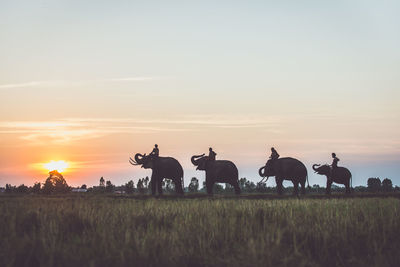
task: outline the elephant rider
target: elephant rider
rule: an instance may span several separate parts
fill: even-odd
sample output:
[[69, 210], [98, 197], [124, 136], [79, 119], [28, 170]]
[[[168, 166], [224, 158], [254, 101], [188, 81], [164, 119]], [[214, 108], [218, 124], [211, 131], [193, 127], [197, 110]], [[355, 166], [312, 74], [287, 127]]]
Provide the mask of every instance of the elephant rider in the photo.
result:
[[156, 143], [155, 146], [152, 151], [149, 155], [149, 156], [153, 158], [158, 157], [159, 157], [159, 151], [158, 146]]
[[216, 155], [218, 155], [213, 151], [211, 147], [210, 146], [209, 151], [208, 160], [213, 161], [217, 160], [216, 159]]
[[332, 153], [333, 162], [332, 163], [330, 167], [331, 167], [331, 177], [332, 175], [334, 170], [338, 167], [337, 165], [340, 160], [341, 159], [337, 158], [335, 153]]
[[275, 160], [279, 158], [280, 156], [277, 151], [276, 151], [274, 147], [271, 147], [271, 154], [269, 158], [271, 160]]
[[273, 161], [277, 160], [280, 156], [277, 151], [276, 151], [274, 147], [271, 147], [271, 154], [268, 161], [267, 160], [266, 166], [268, 165], [272, 173], [274, 173], [274, 168], [272, 164]]

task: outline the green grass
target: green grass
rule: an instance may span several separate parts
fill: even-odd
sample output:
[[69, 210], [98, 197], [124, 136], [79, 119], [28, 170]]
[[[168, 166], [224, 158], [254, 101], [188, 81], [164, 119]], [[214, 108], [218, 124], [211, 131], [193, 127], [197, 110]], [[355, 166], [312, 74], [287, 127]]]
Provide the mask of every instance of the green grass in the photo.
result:
[[293, 198], [279, 199], [213, 198], [151, 198], [141, 199], [100, 196], [69, 196], [60, 197], [25, 196], [13, 197], [0, 196], [0, 266], [275, 266], [397, 266], [400, 262], [400, 200], [396, 198], [300, 199]]

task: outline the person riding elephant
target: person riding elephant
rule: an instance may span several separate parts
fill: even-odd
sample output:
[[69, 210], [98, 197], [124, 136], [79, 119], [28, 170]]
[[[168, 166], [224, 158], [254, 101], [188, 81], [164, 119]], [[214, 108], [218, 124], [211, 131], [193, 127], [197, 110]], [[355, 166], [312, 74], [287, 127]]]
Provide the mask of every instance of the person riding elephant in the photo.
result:
[[208, 160], [210, 161], [214, 161], [216, 160], [216, 156], [217, 154], [213, 151], [211, 147], [210, 146], [209, 151]]
[[333, 172], [337, 169], [338, 165], [339, 160], [340, 161], [339, 157], [338, 159], [335, 153], [332, 153], [332, 156], [333, 160], [331, 166], [331, 175], [333, 175]]
[[269, 159], [265, 165], [259, 169], [259, 175], [262, 177], [267, 177], [274, 176], [277, 186], [277, 190], [278, 194], [283, 194], [283, 181], [286, 180], [292, 181], [294, 188], [293, 194], [297, 195], [298, 193], [299, 183], [301, 187], [301, 193], [305, 195], [305, 183], [308, 182], [308, 175], [307, 170], [304, 164], [300, 161], [294, 158], [288, 157], [281, 158]]
[[159, 157], [159, 149], [157, 144], [156, 143], [152, 151], [149, 155], [149, 156], [154, 157]]
[[275, 160], [279, 158], [280, 156], [274, 147], [271, 147], [271, 154], [269, 158], [271, 160]]
[[129, 163], [135, 166], [140, 166], [145, 169], [152, 169], [151, 182], [150, 181], [152, 194], [154, 195], [158, 192], [161, 196], [162, 192], [162, 185], [163, 179], [170, 179], [175, 185], [175, 189], [178, 194], [184, 194], [184, 190], [183, 169], [181, 165], [175, 158], [169, 157], [159, 157], [157, 147], [155, 147], [155, 155], [149, 155], [137, 153], [135, 154], [134, 159], [130, 158]]

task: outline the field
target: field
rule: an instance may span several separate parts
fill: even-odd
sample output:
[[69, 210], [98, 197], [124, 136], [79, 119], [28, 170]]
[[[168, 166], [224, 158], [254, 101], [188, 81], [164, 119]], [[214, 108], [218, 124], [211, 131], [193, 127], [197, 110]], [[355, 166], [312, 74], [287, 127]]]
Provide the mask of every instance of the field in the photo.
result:
[[289, 197], [272, 199], [252, 197], [193, 197], [133, 198], [89, 195], [43, 196], [11, 196], [1, 195], [0, 200], [0, 266], [351, 266], [398, 266], [400, 262], [400, 200], [396, 197], [334, 198], [311, 198], [300, 199]]

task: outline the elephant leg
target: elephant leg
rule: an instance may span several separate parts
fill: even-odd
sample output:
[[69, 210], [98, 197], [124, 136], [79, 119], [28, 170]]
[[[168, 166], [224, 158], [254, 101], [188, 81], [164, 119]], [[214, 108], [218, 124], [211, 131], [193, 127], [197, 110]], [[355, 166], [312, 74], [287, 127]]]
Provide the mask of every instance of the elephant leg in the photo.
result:
[[277, 177], [274, 179], [276, 180], [277, 188], [278, 195], [282, 195], [283, 193], [283, 180], [281, 178]]
[[151, 181], [150, 180], [151, 187], [152, 195], [155, 195], [156, 193], [157, 180], [159, 180], [153, 175], [152, 174]]
[[293, 181], [294, 191], [293, 190], [293, 195], [296, 195], [297, 197], [298, 193], [298, 185], [299, 185], [297, 181], [295, 181], [297, 182]]
[[349, 181], [347, 181], [345, 182], [346, 194], [350, 194], [351, 193], [350, 188]]
[[328, 178], [327, 180], [326, 193], [326, 194], [330, 194], [331, 192], [331, 186], [333, 182], [332, 180]]
[[159, 195], [162, 195], [163, 193], [162, 188], [162, 184], [163, 178], [159, 178], [161, 179], [157, 179], [157, 188]]
[[237, 179], [236, 181], [235, 181], [231, 183], [230, 184], [234, 187], [235, 191], [235, 195], [236, 193], [237, 195], [241, 193], [240, 187]]
[[174, 181], [176, 193], [181, 194], [185, 193], [184, 192], [182, 186], [181, 178], [177, 178], [175, 179], [174, 180]]
[[207, 192], [210, 196], [211, 195], [213, 194], [213, 187], [214, 183], [209, 180], [211, 179], [206, 179], [206, 186]]
[[305, 183], [307, 182], [304, 181], [302, 182], [301, 183], [301, 194], [304, 195], [306, 194], [305, 187]]

